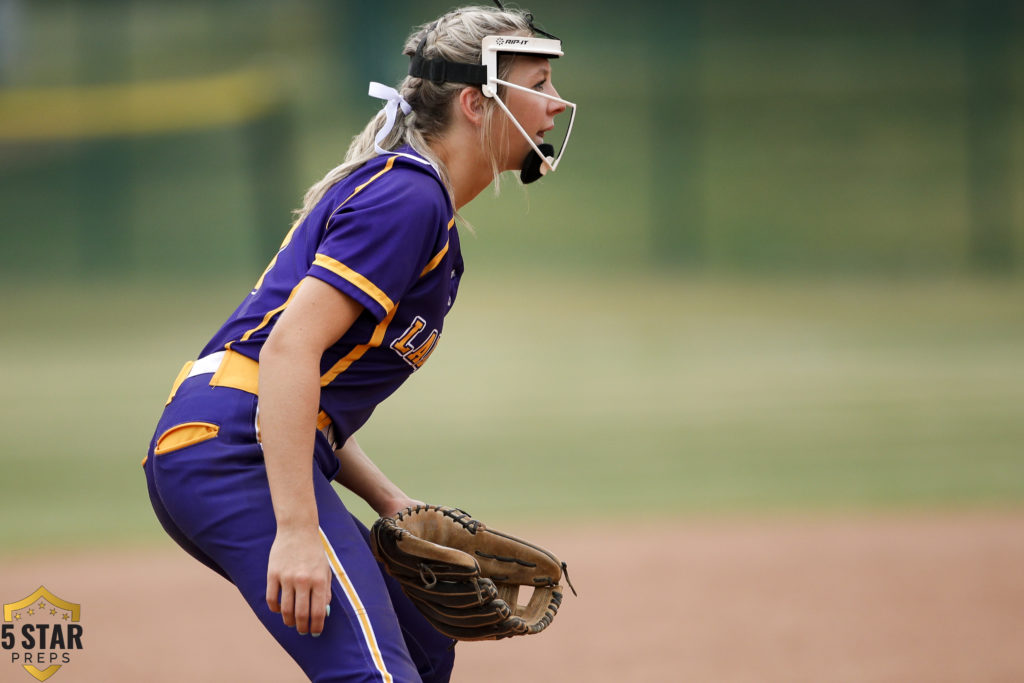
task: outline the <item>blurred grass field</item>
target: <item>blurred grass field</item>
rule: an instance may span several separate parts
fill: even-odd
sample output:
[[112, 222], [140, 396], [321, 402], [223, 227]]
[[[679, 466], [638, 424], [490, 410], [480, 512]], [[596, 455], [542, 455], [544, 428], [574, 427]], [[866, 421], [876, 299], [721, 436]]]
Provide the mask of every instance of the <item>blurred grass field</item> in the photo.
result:
[[[398, 394], [382, 406], [360, 434], [361, 442], [385, 471], [417, 498], [463, 506], [479, 516], [529, 520], [552, 514], [569, 517], [625, 510], [638, 515], [859, 510], [1021, 505], [1024, 497], [1024, 283], [1014, 281], [717, 279], [639, 272], [564, 275], [506, 270], [477, 278], [470, 270], [438, 351]], [[140, 462], [174, 374], [200, 348], [250, 285], [244, 280], [224, 279], [212, 282], [96, 283], [69, 288], [5, 284], [0, 361], [0, 518], [19, 522], [0, 526], [0, 553], [15, 554], [48, 547], [145, 542], [161, 535], [146, 498]], [[365, 505], [343, 494], [360, 516], [370, 514]]]

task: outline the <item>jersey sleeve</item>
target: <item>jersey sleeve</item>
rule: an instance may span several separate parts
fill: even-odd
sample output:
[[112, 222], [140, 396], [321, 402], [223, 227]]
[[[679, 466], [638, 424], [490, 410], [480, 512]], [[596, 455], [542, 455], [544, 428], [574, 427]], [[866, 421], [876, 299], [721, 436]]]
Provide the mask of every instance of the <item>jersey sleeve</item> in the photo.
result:
[[439, 227], [447, 224], [447, 204], [443, 189], [436, 180], [419, 170], [404, 168], [395, 163], [394, 168], [373, 178], [353, 195], [342, 201], [329, 217], [308, 274], [324, 281], [356, 300], [379, 321], [391, 312], [399, 300], [417, 280], [430, 259], [439, 234]]

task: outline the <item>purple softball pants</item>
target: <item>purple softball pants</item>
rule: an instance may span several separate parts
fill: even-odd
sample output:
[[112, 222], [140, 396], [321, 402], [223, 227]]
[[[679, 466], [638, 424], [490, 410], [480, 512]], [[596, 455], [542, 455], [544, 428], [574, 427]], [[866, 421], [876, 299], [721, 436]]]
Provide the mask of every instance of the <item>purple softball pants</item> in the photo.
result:
[[277, 531], [261, 448], [256, 433], [257, 396], [238, 389], [208, 386], [209, 376], [200, 375], [183, 381], [160, 419], [144, 465], [152, 506], [165, 531], [188, 553], [235, 585], [258, 618], [312, 681], [449, 682], [454, 661], [454, 641], [440, 634], [423, 618], [391, 577], [385, 575], [369, 549], [367, 528], [347, 510], [331, 484], [338, 463], [325, 438], [318, 434], [312, 466], [321, 537], [333, 572], [330, 614], [320, 637], [302, 636], [266, 605], [266, 576], [270, 549]]

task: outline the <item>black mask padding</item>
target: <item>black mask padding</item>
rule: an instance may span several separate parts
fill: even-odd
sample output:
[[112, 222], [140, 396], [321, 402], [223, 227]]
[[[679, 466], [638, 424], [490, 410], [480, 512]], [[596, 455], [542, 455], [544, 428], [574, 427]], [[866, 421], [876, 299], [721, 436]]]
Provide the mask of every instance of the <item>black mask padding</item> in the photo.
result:
[[[531, 149], [522, 166], [520, 177], [523, 184], [529, 184], [537, 180], [542, 177], [541, 167], [545, 160], [539, 156]], [[545, 157], [551, 157], [555, 153], [552, 144], [544, 143], [537, 146]]]

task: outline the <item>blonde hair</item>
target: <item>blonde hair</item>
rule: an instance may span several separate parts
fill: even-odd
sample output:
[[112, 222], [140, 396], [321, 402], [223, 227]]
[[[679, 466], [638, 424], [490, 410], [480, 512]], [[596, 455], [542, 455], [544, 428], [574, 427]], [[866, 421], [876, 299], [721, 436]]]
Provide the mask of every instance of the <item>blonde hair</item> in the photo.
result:
[[[481, 64], [481, 43], [484, 37], [491, 35], [534, 35], [528, 13], [518, 9], [472, 6], [453, 10], [433, 22], [417, 27], [406, 41], [403, 53], [412, 57], [423, 42], [422, 55], [426, 60], [439, 58], [452, 62], [467, 64]], [[464, 88], [477, 86], [452, 82], [436, 83], [427, 79], [407, 75], [396, 89], [412, 108], [412, 113], [403, 117], [400, 112], [390, 133], [380, 144], [384, 150], [393, 150], [407, 143], [437, 167], [443, 182], [451, 195], [451, 185], [446, 167], [431, 152], [429, 144], [443, 136], [451, 122], [452, 102]], [[305, 193], [302, 208], [297, 210], [297, 222], [304, 219], [331, 187], [376, 156], [374, 139], [384, 124], [386, 118], [382, 109], [366, 126], [362, 132], [353, 138], [343, 162], [331, 170]], [[492, 98], [484, 98], [484, 123], [481, 129], [481, 147], [488, 152], [496, 189], [499, 181], [500, 171], [498, 161], [501, 150], [495, 149], [495, 123], [494, 118], [497, 107]], [[512, 66], [514, 56], [500, 56], [498, 64], [499, 78], [505, 79]]]

